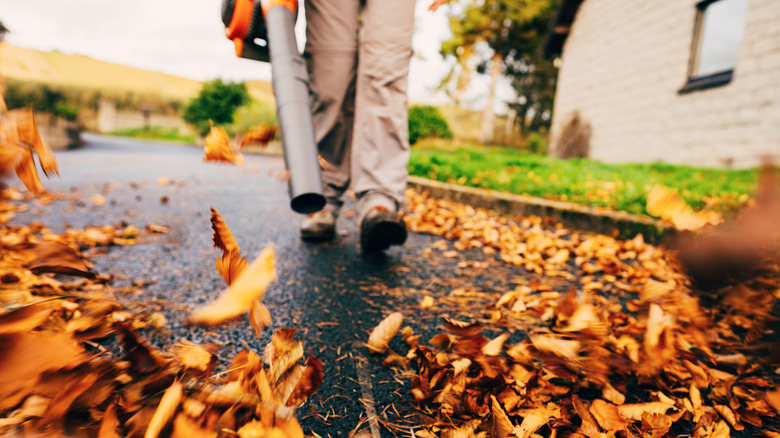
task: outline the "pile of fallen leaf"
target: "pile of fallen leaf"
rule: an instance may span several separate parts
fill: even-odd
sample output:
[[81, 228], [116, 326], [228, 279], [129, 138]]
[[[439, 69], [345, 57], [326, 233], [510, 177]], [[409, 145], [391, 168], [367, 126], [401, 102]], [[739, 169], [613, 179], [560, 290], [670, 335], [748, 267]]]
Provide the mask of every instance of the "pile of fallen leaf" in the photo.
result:
[[[485, 320], [466, 321], [444, 318], [445, 330], [424, 344], [409, 326], [400, 331], [409, 349], [403, 357], [391, 352], [386, 359], [387, 365], [413, 370], [412, 391], [427, 427], [415, 436], [490, 436], [503, 437], [560, 436], [726, 437], [734, 435], [780, 437], [780, 368], [772, 325], [778, 321], [774, 303], [780, 296], [780, 229], [775, 212], [780, 203], [775, 180], [758, 192], [754, 209], [735, 221], [692, 238], [697, 250], [682, 254], [683, 265], [673, 253], [645, 244], [640, 236], [624, 242], [606, 236], [575, 233], [556, 227], [544, 227], [541, 218], [526, 218], [516, 221], [464, 205], [433, 199], [411, 192], [406, 195], [411, 205], [406, 220], [412, 230], [448, 237], [457, 250], [476, 248], [527, 270], [535, 279], [502, 296], [492, 309], [484, 309]], [[719, 276], [718, 299], [707, 308], [699, 304], [704, 292], [685, 275], [694, 266], [711, 276], [713, 264], [722, 260], [705, 251], [727, 244], [736, 251], [746, 251], [739, 242], [755, 250], [760, 239], [760, 258], [727, 279]], [[393, 314], [376, 328], [367, 342], [373, 352], [383, 352], [401, 327], [401, 314]], [[562, 292], [550, 285], [557, 276], [580, 283]], [[483, 331], [498, 327], [507, 330], [490, 339]], [[755, 236], [757, 226], [764, 239], [744, 237]], [[563, 269], [576, 266], [576, 276]]]
[[[0, 433], [87, 436], [216, 436], [221, 431], [231, 431], [239, 436], [304, 436], [293, 412], [322, 382], [322, 364], [311, 355], [305, 366], [297, 364], [304, 354], [301, 342], [293, 339], [294, 329], [281, 329], [274, 334], [262, 357], [248, 349], [237, 354], [227, 372], [214, 375], [217, 358], [214, 345], [198, 346], [183, 340], [165, 352], [153, 349], [137, 333], [151, 324], [159, 325], [164, 318], [130, 312], [114, 299], [108, 278], [96, 275], [81, 252], [89, 248], [134, 243], [141, 233], [133, 227], [98, 227], [55, 234], [41, 225], [16, 226], [0, 223], [0, 340]], [[273, 252], [268, 249], [251, 265], [238, 256], [238, 247], [218, 214], [213, 210], [214, 244], [226, 252], [217, 265], [230, 286], [216, 301], [192, 313], [192, 322], [218, 323], [244, 313], [249, 307], [253, 309], [252, 325], [259, 331], [270, 320], [266, 309], [257, 300], [274, 277]], [[160, 227], [150, 227], [142, 233], [158, 231]], [[9, 210], [5, 196], [0, 201]]]
[[[274, 333], [262, 356], [248, 349], [238, 353], [227, 371], [213, 375], [218, 359], [215, 345], [199, 346], [183, 340], [166, 351], [157, 351], [143, 340], [138, 331], [164, 324], [164, 316], [131, 311], [115, 300], [107, 277], [96, 275], [85, 251], [134, 243], [144, 234], [167, 232], [166, 228], [151, 224], [142, 231], [131, 225], [91, 227], [81, 230], [67, 229], [65, 234], [54, 234], [42, 225], [16, 226], [8, 223], [15, 212], [26, 207], [10, 202], [28, 199], [11, 188], [0, 191], [0, 392], [0, 434], [12, 436], [142, 436], [215, 437], [226, 433], [243, 437], [303, 437], [303, 432], [293, 413], [316, 390], [323, 379], [322, 363], [312, 355], [302, 366], [303, 343], [294, 339], [294, 329], [281, 329]], [[217, 324], [250, 312], [249, 320], [258, 334], [270, 321], [270, 315], [260, 298], [275, 277], [274, 254], [270, 245], [251, 265], [240, 254], [239, 247], [220, 215], [212, 209], [213, 243], [224, 253], [215, 266], [228, 285], [215, 301], [191, 313], [190, 323]], [[37, 133], [31, 111], [21, 110], [0, 113], [0, 176], [13, 169], [33, 194], [44, 196], [47, 202], [56, 197], [45, 192], [37, 175], [33, 153], [38, 155], [43, 172], [56, 172], [56, 161]], [[262, 141], [273, 135], [265, 131]]]

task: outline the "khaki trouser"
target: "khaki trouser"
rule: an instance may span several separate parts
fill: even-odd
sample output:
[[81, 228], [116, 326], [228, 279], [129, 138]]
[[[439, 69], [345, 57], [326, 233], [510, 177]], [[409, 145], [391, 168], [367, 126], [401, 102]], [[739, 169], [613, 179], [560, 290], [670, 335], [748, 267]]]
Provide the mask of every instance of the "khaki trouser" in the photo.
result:
[[402, 205], [407, 181], [409, 157], [407, 91], [409, 64], [412, 53], [412, 36], [414, 29], [414, 0], [306, 0], [307, 41], [304, 53], [310, 78], [314, 132], [320, 154], [328, 164], [323, 166], [323, 188], [330, 211], [337, 213], [343, 202], [340, 197], [351, 184], [358, 197], [358, 209], [361, 217], [372, 207], [382, 205], [394, 211]]

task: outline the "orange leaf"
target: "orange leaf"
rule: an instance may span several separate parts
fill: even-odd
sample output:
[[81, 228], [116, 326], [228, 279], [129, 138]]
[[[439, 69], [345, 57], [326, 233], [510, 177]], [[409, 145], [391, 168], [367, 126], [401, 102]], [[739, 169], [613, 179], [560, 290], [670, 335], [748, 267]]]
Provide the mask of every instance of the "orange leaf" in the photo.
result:
[[495, 356], [499, 355], [503, 347], [504, 343], [509, 336], [508, 332], [498, 336], [486, 344], [482, 348], [482, 353], [487, 356]]
[[537, 350], [546, 353], [550, 353], [563, 358], [577, 360], [581, 345], [579, 341], [561, 339], [557, 337], [548, 335], [531, 335], [529, 338]]
[[491, 408], [493, 419], [493, 426], [492, 428], [493, 432], [492, 436], [499, 438], [507, 438], [511, 435], [513, 435], [514, 427], [508, 416], [494, 395], [490, 395], [492, 408]]
[[309, 356], [307, 360], [306, 366], [301, 377], [293, 390], [286, 403], [287, 406], [294, 406], [304, 402], [309, 397], [316, 392], [322, 382], [324, 376], [322, 363], [314, 356]]
[[224, 162], [236, 164], [244, 164], [243, 156], [236, 155], [231, 147], [227, 133], [223, 128], [215, 126], [210, 120], [211, 129], [205, 140], [204, 152], [205, 154], [204, 161]]
[[400, 328], [403, 321], [403, 315], [399, 312], [394, 312], [388, 316], [378, 325], [374, 329], [370, 335], [368, 341], [368, 347], [372, 352], [381, 353], [385, 351], [390, 340], [396, 335]]
[[616, 406], [601, 399], [595, 399], [591, 405], [589, 410], [596, 420], [599, 425], [604, 429], [610, 432], [614, 432], [622, 430], [631, 423], [624, 420], [619, 414]]
[[48, 273], [52, 273], [77, 276], [88, 278], [95, 278], [95, 274], [89, 270], [89, 268], [77, 252], [67, 245], [59, 242], [44, 242], [40, 243], [33, 243], [18, 245], [12, 248], [31, 261], [25, 263], [25, 267], [35, 274]]
[[172, 418], [181, 400], [183, 387], [181, 383], [176, 381], [166, 390], [154, 414], [144, 435], [144, 438], [156, 438], [165, 426]]
[[[11, 110], [3, 115], [3, 125], [9, 141], [15, 141], [31, 148], [39, 157], [42, 170], [48, 177], [51, 172], [58, 174], [57, 163], [51, 150], [42, 140], [36, 125], [34, 115], [31, 108]], [[4, 126], [9, 126], [10, 130], [14, 130], [16, 132], [9, 132]]]
[[656, 185], [648, 195], [647, 200], [646, 209], [649, 214], [671, 222], [677, 229], [694, 231], [699, 229], [708, 224], [715, 225], [722, 222], [722, 218], [718, 213], [710, 211], [704, 211], [695, 213], [682, 197], [674, 190], [661, 185]]
[[16, 166], [15, 170], [18, 177], [33, 194], [37, 196], [44, 192], [44, 188], [37, 172], [32, 152], [26, 150], [22, 155], [23, 157]]
[[225, 281], [228, 286], [229, 286], [239, 277], [241, 273], [245, 271], [248, 265], [246, 258], [240, 256], [238, 252], [230, 252], [225, 254], [220, 258], [216, 258], [215, 265], [216, 269]]
[[294, 365], [303, 355], [303, 347], [301, 342], [293, 340], [295, 329], [284, 328], [278, 330], [272, 335], [271, 342], [266, 347], [264, 354], [264, 361], [269, 364], [270, 381], [272, 385], [277, 385], [282, 375]]
[[192, 312], [189, 317], [190, 322], [204, 324], [218, 324], [241, 315], [249, 309], [254, 301], [262, 297], [268, 287], [275, 278], [275, 260], [273, 247], [269, 245], [261, 253], [217, 299], [211, 303]]
[[218, 212], [211, 206], [211, 221], [213, 232], [213, 241], [215, 247], [223, 251], [223, 255], [227, 253], [241, 251], [230, 230]]
[[657, 414], [661, 415], [665, 414], [667, 410], [673, 407], [674, 405], [667, 402], [649, 402], [647, 403], [630, 404], [622, 405], [617, 407], [618, 412], [622, 418], [631, 421], [640, 421], [644, 413], [651, 414]]
[[98, 438], [119, 438], [120, 436], [116, 430], [119, 425], [119, 421], [116, 412], [116, 404], [111, 402], [103, 415], [98, 434]]
[[216, 363], [214, 355], [206, 349], [187, 340], [180, 340], [172, 349], [172, 353], [183, 367], [198, 370], [204, 372], [209, 371]]
[[24, 149], [5, 142], [0, 129], [0, 177], [4, 176], [17, 167], [20, 162], [25, 156], [25, 151]]
[[258, 144], [265, 147], [270, 141], [274, 139], [277, 130], [275, 126], [263, 123], [249, 128], [242, 138], [240, 146], [242, 148], [247, 145], [252, 144]]
[[250, 307], [249, 316], [250, 325], [252, 326], [259, 339], [262, 335], [262, 329], [271, 324], [271, 315], [267, 307], [259, 300], [255, 300]]

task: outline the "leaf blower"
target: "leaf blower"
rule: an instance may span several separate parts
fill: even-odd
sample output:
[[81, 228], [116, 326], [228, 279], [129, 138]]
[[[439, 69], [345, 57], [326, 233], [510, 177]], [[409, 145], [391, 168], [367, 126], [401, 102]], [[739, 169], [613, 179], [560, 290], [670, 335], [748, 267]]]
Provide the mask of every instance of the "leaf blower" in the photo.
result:
[[298, 9], [298, 0], [222, 0], [222, 17], [227, 38], [233, 41], [237, 56], [270, 63], [272, 71], [272, 82], [277, 108], [277, 113], [286, 165], [290, 175], [289, 181], [290, 205], [294, 211], [305, 214], [317, 212], [327, 204], [322, 191], [321, 176], [309, 102], [309, 91], [307, 70], [298, 48], [294, 30]]

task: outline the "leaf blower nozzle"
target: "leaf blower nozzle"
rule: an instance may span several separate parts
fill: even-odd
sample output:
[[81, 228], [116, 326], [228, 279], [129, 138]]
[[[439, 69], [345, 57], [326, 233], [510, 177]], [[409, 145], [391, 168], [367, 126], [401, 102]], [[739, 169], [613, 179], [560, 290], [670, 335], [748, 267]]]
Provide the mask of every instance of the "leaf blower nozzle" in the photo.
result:
[[309, 83], [306, 67], [298, 48], [294, 30], [297, 13], [297, 0], [222, 0], [222, 20], [226, 27], [226, 36], [234, 42], [237, 56], [262, 61], [270, 61], [272, 72], [272, 82], [277, 108], [277, 115], [282, 141], [285, 162], [290, 175], [289, 186], [291, 208], [298, 213], [307, 214], [321, 210], [327, 204], [322, 191], [321, 169], [319, 164], [309, 101]]

